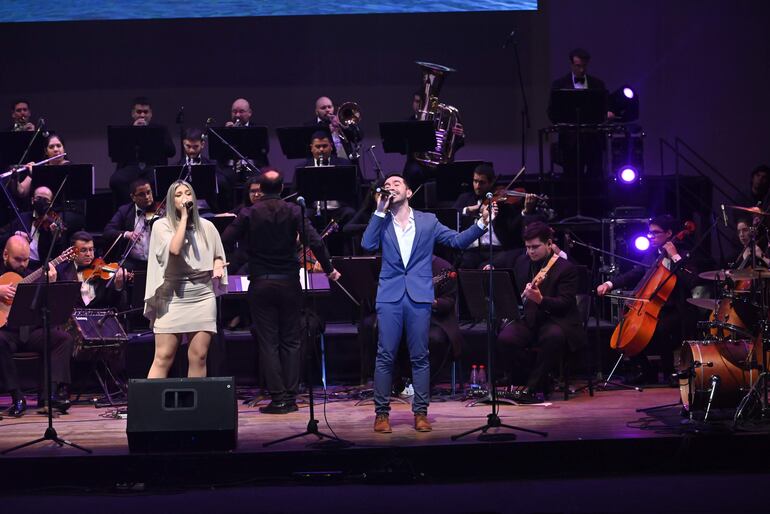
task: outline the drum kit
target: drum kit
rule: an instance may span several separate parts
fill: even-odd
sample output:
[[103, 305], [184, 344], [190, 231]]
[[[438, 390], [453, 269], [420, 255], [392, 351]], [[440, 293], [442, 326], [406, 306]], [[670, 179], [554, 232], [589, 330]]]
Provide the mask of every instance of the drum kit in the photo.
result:
[[[685, 341], [682, 347], [678, 374], [682, 404], [692, 420], [698, 412], [703, 414], [702, 421], [708, 421], [712, 409], [733, 413], [733, 419], [736, 423], [750, 414], [770, 415], [768, 396], [767, 357], [770, 350], [770, 270], [756, 266], [758, 259], [744, 259], [744, 267], [703, 272], [698, 277], [713, 284], [714, 298], [688, 298], [688, 302], [696, 307], [710, 311], [709, 320], [699, 322], [703, 335], [702, 339]], [[766, 216], [756, 208], [735, 207], [736, 209]], [[750, 246], [752, 254], [755, 246], [753, 232]]]

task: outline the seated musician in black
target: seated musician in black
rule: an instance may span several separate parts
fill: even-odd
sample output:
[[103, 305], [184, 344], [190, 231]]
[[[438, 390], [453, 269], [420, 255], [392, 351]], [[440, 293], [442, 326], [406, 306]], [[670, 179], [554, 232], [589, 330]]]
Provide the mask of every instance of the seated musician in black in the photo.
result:
[[[11, 395], [12, 404], [7, 414], [16, 418], [23, 415], [27, 407], [26, 401], [20, 387], [17, 368], [13, 358], [13, 353], [20, 351], [42, 352], [44, 348], [44, 330], [40, 327], [23, 327], [13, 330], [4, 325], [0, 330], [0, 378]], [[64, 414], [70, 406], [67, 389], [71, 381], [70, 362], [73, 351], [73, 339], [67, 332], [55, 327], [51, 327], [50, 352], [53, 393], [50, 397], [50, 407]], [[6, 243], [3, 253], [3, 259], [0, 265], [0, 275], [10, 271], [25, 277], [30, 274], [28, 267], [30, 253], [29, 244], [22, 236], [12, 236]], [[16, 285], [0, 285], [0, 300], [7, 303], [13, 301], [16, 291]], [[56, 269], [51, 265], [48, 280], [55, 281], [57, 277]], [[41, 399], [49, 397], [45, 390], [46, 381], [43, 380]], [[39, 402], [40, 407], [46, 406], [44, 400]]]
[[[690, 245], [685, 237], [686, 231], [677, 232], [677, 222], [672, 216], [664, 214], [652, 218], [649, 224], [650, 251], [643, 260], [645, 267], [637, 265], [628, 271], [598, 286], [596, 290], [598, 295], [602, 296], [616, 289], [626, 289], [638, 287], [649, 268], [660, 262], [668, 269], [675, 271], [677, 281], [675, 287], [661, 311], [655, 331], [649, 344], [638, 356], [633, 356], [632, 361], [641, 369], [630, 380], [637, 383], [658, 383], [658, 377], [656, 370], [646, 357], [650, 355], [660, 355], [660, 371], [669, 376], [674, 372], [673, 352], [681, 346], [683, 340], [694, 338], [696, 330], [697, 311], [685, 300], [691, 296], [692, 288], [697, 284], [698, 278], [695, 265], [690, 259], [680, 262], [689, 256]], [[666, 379], [664, 382], [675, 383]]]
[[120, 206], [103, 230], [104, 241], [108, 248], [120, 238], [121, 242], [116, 247], [111, 256], [120, 256], [133, 244], [124, 265], [129, 270], [146, 270], [149, 246], [150, 230], [150, 223], [153, 214], [160, 205], [154, 201], [152, 186], [147, 178], [139, 178], [130, 185], [130, 196], [131, 202]]
[[231, 168], [221, 167], [215, 162], [203, 155], [206, 144], [202, 130], [195, 128], [191, 128], [186, 130], [183, 137], [182, 146], [183, 154], [177, 164], [193, 166], [200, 165], [210, 165], [215, 166], [215, 173], [218, 192], [216, 199], [208, 199], [211, 209], [219, 213], [228, 209], [233, 205], [233, 191], [237, 178]]
[[[559, 357], [567, 347], [573, 351], [586, 344], [587, 338], [578, 310], [576, 300], [579, 278], [577, 268], [567, 260], [554, 251], [553, 231], [545, 222], [535, 221], [526, 226], [523, 236], [526, 254], [518, 256], [514, 264], [515, 289], [524, 303], [524, 317], [505, 326], [498, 335], [497, 344], [502, 366], [512, 385], [527, 384], [524, 388], [516, 391], [516, 400], [526, 404], [538, 401], [537, 393], [549, 391], [548, 374], [558, 366]], [[527, 348], [538, 348], [534, 366], [530, 365], [531, 352]]]
[[[516, 258], [522, 251], [521, 234], [525, 225], [533, 221], [545, 221], [545, 217], [537, 213], [535, 209], [537, 202], [535, 195], [530, 194], [525, 197], [521, 203], [514, 205], [498, 203], [499, 210], [497, 217], [493, 219], [492, 228], [463, 252], [460, 264], [460, 269], [479, 269], [488, 261], [490, 244], [494, 253], [502, 251], [514, 251], [512, 258]], [[488, 192], [494, 192], [496, 175], [492, 165], [484, 163], [476, 167], [473, 174], [473, 190], [460, 195], [455, 202], [453, 208], [460, 212], [463, 226], [468, 227], [478, 219], [481, 206]]]
[[[95, 256], [95, 249], [93, 237], [87, 231], [78, 231], [72, 235], [70, 240], [75, 252], [74, 260], [64, 262], [57, 266], [58, 281], [74, 281], [81, 282], [81, 300], [79, 304], [81, 307], [96, 308], [119, 307], [121, 300], [121, 293], [127, 280], [130, 276], [126, 269], [116, 268], [114, 273], [107, 273], [101, 278], [100, 271], [94, 266]], [[115, 278], [110, 283], [110, 278], [104, 278], [114, 274]], [[106, 286], [109, 281], [111, 286], [108, 290]]]

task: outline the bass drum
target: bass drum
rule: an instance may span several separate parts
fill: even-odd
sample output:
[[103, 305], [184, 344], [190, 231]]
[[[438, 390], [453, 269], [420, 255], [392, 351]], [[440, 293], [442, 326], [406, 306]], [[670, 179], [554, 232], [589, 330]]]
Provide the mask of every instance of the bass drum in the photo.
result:
[[[720, 377], [711, 405], [712, 408], [728, 409], [737, 407], [741, 399], [755, 383], [759, 374], [758, 370], [750, 368], [754, 360], [753, 341], [745, 339], [740, 340], [706, 341], [685, 341], [682, 348], [680, 362], [680, 392], [683, 405], [688, 412], [703, 411], [707, 408], [712, 391], [713, 377]], [[690, 374], [688, 370], [692, 370], [691, 380], [685, 378]]]

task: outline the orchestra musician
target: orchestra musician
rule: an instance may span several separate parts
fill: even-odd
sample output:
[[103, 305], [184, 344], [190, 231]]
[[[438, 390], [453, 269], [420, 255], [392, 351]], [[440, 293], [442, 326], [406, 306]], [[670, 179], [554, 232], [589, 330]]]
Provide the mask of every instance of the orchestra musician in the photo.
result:
[[[528, 194], [517, 202], [497, 202], [499, 210], [499, 215], [493, 219], [492, 228], [475, 241], [463, 252], [460, 265], [460, 269], [478, 269], [482, 267], [488, 258], [491, 244], [494, 253], [505, 251], [515, 251], [514, 260], [522, 249], [521, 234], [525, 225], [533, 221], [545, 221], [545, 217], [536, 211], [538, 201], [536, 195]], [[477, 166], [473, 173], [473, 190], [463, 193], [458, 197], [453, 206], [461, 214], [463, 226], [467, 226], [478, 218], [481, 207], [486, 201], [486, 194], [495, 191], [496, 174], [491, 164], [484, 163]]]
[[[46, 162], [44, 166], [66, 165], [72, 163], [63, 155], [66, 153], [63, 141], [61, 137], [55, 134], [50, 134], [45, 140], [45, 159], [60, 155], [63, 157]], [[29, 197], [30, 190], [32, 181], [33, 167], [34, 162], [30, 162], [24, 167], [27, 171], [27, 176], [21, 181], [16, 180], [16, 196], [23, 200]], [[12, 177], [19, 178], [15, 173]]]
[[121, 202], [129, 195], [131, 183], [138, 178], [142, 177], [146, 178], [152, 175], [152, 165], [166, 165], [168, 158], [172, 158], [176, 153], [176, 148], [166, 127], [152, 122], [153, 112], [151, 100], [143, 96], [133, 98], [131, 105], [131, 125], [137, 127], [162, 127], [164, 135], [163, 151], [164, 157], [155, 162], [125, 162], [117, 163], [115, 172], [111, 176], [109, 182], [110, 188], [113, 192], [116, 202]]
[[[125, 284], [131, 275], [127, 270], [119, 267], [114, 263], [108, 264], [101, 259], [96, 259], [93, 236], [85, 231], [78, 231], [71, 236], [70, 240], [75, 253], [73, 260], [64, 262], [57, 266], [57, 273], [59, 281], [76, 281], [81, 283], [81, 300], [80, 307], [99, 308], [114, 307], [120, 303], [119, 292], [123, 290]], [[113, 274], [116, 276], [109, 291], [106, 286]]]
[[695, 334], [697, 314], [686, 299], [690, 297], [692, 288], [697, 284], [698, 279], [696, 267], [690, 259], [678, 264], [683, 259], [688, 256], [690, 245], [686, 238], [686, 231], [676, 233], [677, 223], [672, 216], [666, 214], [653, 217], [649, 223], [649, 234], [651, 249], [641, 262], [646, 266], [636, 265], [628, 271], [598, 286], [595, 291], [602, 296], [616, 289], [627, 289], [641, 282], [649, 268], [660, 262], [666, 269], [675, 271], [677, 281], [673, 290], [661, 311], [652, 339], [644, 350], [631, 360], [640, 368], [631, 381], [638, 383], [658, 383], [658, 374], [647, 358], [648, 355], [660, 355], [660, 371], [669, 376], [674, 370], [673, 352], [677, 349], [683, 340], [692, 339]]
[[32, 115], [30, 108], [30, 102], [26, 99], [16, 99], [11, 104], [12, 107], [11, 112], [11, 122], [12, 122], [10, 130], [15, 131], [35, 131], [35, 125], [29, 121]]
[[155, 334], [155, 355], [147, 378], [166, 378], [184, 334], [188, 336], [188, 377], [204, 377], [208, 374], [206, 360], [212, 335], [217, 332], [217, 308], [215, 296], [226, 292], [227, 278], [225, 252], [218, 232], [213, 223], [199, 216], [194, 190], [188, 182], [176, 181], [170, 185], [166, 198], [166, 215], [153, 224], [150, 238], [144, 314], [150, 321], [150, 326]]
[[[31, 271], [37, 270], [52, 246], [52, 255], [57, 255], [66, 248], [68, 234], [81, 228], [84, 222], [81, 216], [68, 212], [59, 212], [49, 208], [53, 200], [53, 192], [45, 186], [40, 186], [34, 190], [32, 201], [32, 210], [19, 213], [21, 219], [13, 218], [9, 224], [0, 231], [0, 241], [5, 241], [12, 235], [16, 235], [26, 238], [30, 244], [30, 258], [29, 267]], [[31, 232], [25, 232], [25, 227]]]
[[[763, 268], [767, 268], [770, 264], [770, 258], [767, 257], [760, 244], [756, 241], [758, 235], [756, 233], [757, 228], [762, 226], [758, 224], [754, 226], [749, 219], [743, 218], [739, 218], [736, 223], [736, 231], [741, 247], [738, 254], [734, 260], [730, 263], [729, 267], [735, 269], [749, 268], [753, 265]], [[752, 254], [751, 243], [753, 237], [755, 241], [754, 250], [754, 259], [752, 259]]]
[[224, 211], [224, 205], [231, 206], [233, 202], [232, 200], [233, 190], [236, 180], [235, 175], [231, 168], [221, 168], [216, 162], [211, 160], [203, 155], [203, 151], [206, 145], [205, 139], [201, 130], [196, 128], [189, 128], [184, 133], [182, 145], [183, 154], [177, 164], [185, 166], [207, 165], [211, 165], [215, 166], [215, 173], [218, 191], [216, 202], [217, 205], [211, 205], [216, 211]]
[[412, 369], [414, 396], [412, 407], [416, 431], [423, 432], [432, 430], [427, 414], [430, 397], [430, 370], [428, 348], [431, 310], [434, 300], [431, 266], [433, 250], [436, 243], [462, 250], [487, 230], [490, 206], [484, 206], [481, 211], [481, 220], [460, 234], [440, 224], [434, 214], [415, 211], [408, 205], [413, 192], [402, 175], [392, 174], [384, 182], [385, 193], [379, 195], [376, 208], [363, 235], [361, 245], [364, 250], [371, 252], [382, 250], [382, 262], [376, 300], [379, 340], [374, 374], [375, 412], [374, 432], [392, 433], [389, 417], [393, 367], [402, 335], [405, 331]]
[[235, 220], [227, 227], [223, 235], [224, 244], [230, 249], [236, 242], [246, 239], [249, 264], [249, 289], [247, 298], [251, 312], [252, 334], [258, 345], [260, 363], [271, 398], [270, 404], [259, 408], [260, 412], [270, 414], [286, 414], [297, 410], [296, 399], [299, 381], [301, 337], [300, 329], [301, 289], [298, 272], [300, 265], [296, 249], [297, 238], [304, 230], [309, 245], [330, 280], [337, 281], [341, 275], [333, 267], [323, 242], [306, 217], [303, 221], [300, 206], [282, 200], [283, 177], [277, 170], [268, 170], [259, 177], [262, 196], [256, 199], [252, 206], [242, 209]]
[[[514, 320], [498, 333], [497, 346], [510, 385], [526, 384], [524, 388], [515, 391], [515, 400], [524, 403], [535, 403], [539, 400], [536, 394], [549, 392], [548, 376], [551, 371], [558, 367], [559, 357], [567, 348], [574, 351], [587, 343], [587, 337], [577, 307], [576, 299], [579, 279], [577, 268], [566, 259], [553, 242], [553, 230], [543, 221], [534, 221], [525, 227], [523, 237], [526, 253], [518, 256], [513, 265], [515, 288], [524, 305], [524, 319]], [[538, 349], [534, 364], [530, 365], [530, 351], [533, 347]]]
[[[225, 123], [225, 128], [236, 127], [256, 127], [257, 125], [251, 123], [252, 115], [252, 111], [249, 101], [243, 98], [237, 98], [232, 104], [230, 114], [230, 120]], [[248, 178], [249, 173], [241, 173], [249, 169], [246, 163], [242, 161], [229, 160], [220, 162], [221, 168], [226, 175], [228, 180], [233, 184]], [[261, 169], [269, 165], [269, 160], [267, 154], [249, 160], [249, 164], [253, 165]], [[245, 178], [240, 179], [241, 175]]]
[[321, 96], [316, 100], [315, 107], [315, 118], [304, 125], [309, 126], [317, 126], [320, 130], [324, 131], [328, 130], [331, 135], [331, 153], [336, 157], [344, 157], [350, 162], [356, 163], [358, 159], [357, 151], [352, 142], [362, 140], [363, 135], [358, 124], [353, 124], [349, 127], [345, 127], [341, 124], [337, 114], [335, 105], [329, 97]]
[[158, 212], [161, 206], [160, 202], [155, 202], [150, 181], [146, 178], [138, 178], [130, 186], [130, 196], [131, 202], [120, 206], [103, 230], [103, 236], [108, 246], [121, 237], [124, 244], [117, 247], [122, 255], [130, 244], [135, 243], [123, 265], [129, 270], [147, 270], [150, 235], [150, 225], [155, 218], [164, 216], [164, 212]]
[[[21, 391], [17, 368], [12, 354], [19, 351], [43, 352], [45, 347], [45, 333], [42, 327], [21, 327], [12, 329], [7, 326], [0, 328], [0, 378], [11, 395], [12, 404], [7, 414], [13, 417], [21, 417], [27, 409], [26, 399]], [[52, 388], [53, 394], [48, 395], [46, 389], [46, 380], [42, 381], [43, 386], [40, 398], [49, 398], [51, 407], [61, 413], [66, 413], [71, 404], [68, 397], [68, 386], [71, 382], [70, 360], [73, 352], [73, 339], [68, 333], [57, 327], [50, 327], [50, 353]], [[30, 245], [25, 238], [15, 235], [6, 242], [3, 253], [3, 259], [0, 265], [0, 275], [10, 271], [25, 277], [32, 272], [28, 266], [30, 259]], [[16, 284], [0, 285], [0, 301], [10, 302], [15, 298]], [[48, 275], [50, 281], [57, 281], [57, 272], [51, 262]], [[38, 400], [39, 407], [44, 407], [46, 402]], [[45, 280], [45, 275], [41, 274], [40, 280]]]

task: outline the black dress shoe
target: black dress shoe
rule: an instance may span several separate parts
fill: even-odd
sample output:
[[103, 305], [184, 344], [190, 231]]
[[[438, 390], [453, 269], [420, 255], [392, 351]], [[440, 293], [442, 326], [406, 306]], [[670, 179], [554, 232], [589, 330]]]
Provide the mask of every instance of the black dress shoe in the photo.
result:
[[[63, 414], [67, 414], [68, 409], [71, 407], [71, 401], [67, 399], [51, 399], [50, 404], [53, 409], [55, 413]], [[38, 413], [43, 414], [47, 414], [48, 404], [47, 402], [38, 402]]]
[[295, 402], [278, 402], [272, 401], [266, 406], [258, 408], [261, 413], [270, 414], [286, 414], [297, 411], [298, 408]]
[[27, 408], [26, 400], [23, 398], [17, 400], [13, 400], [10, 408], [9, 409], [7, 414], [12, 417], [20, 417], [23, 415]]

